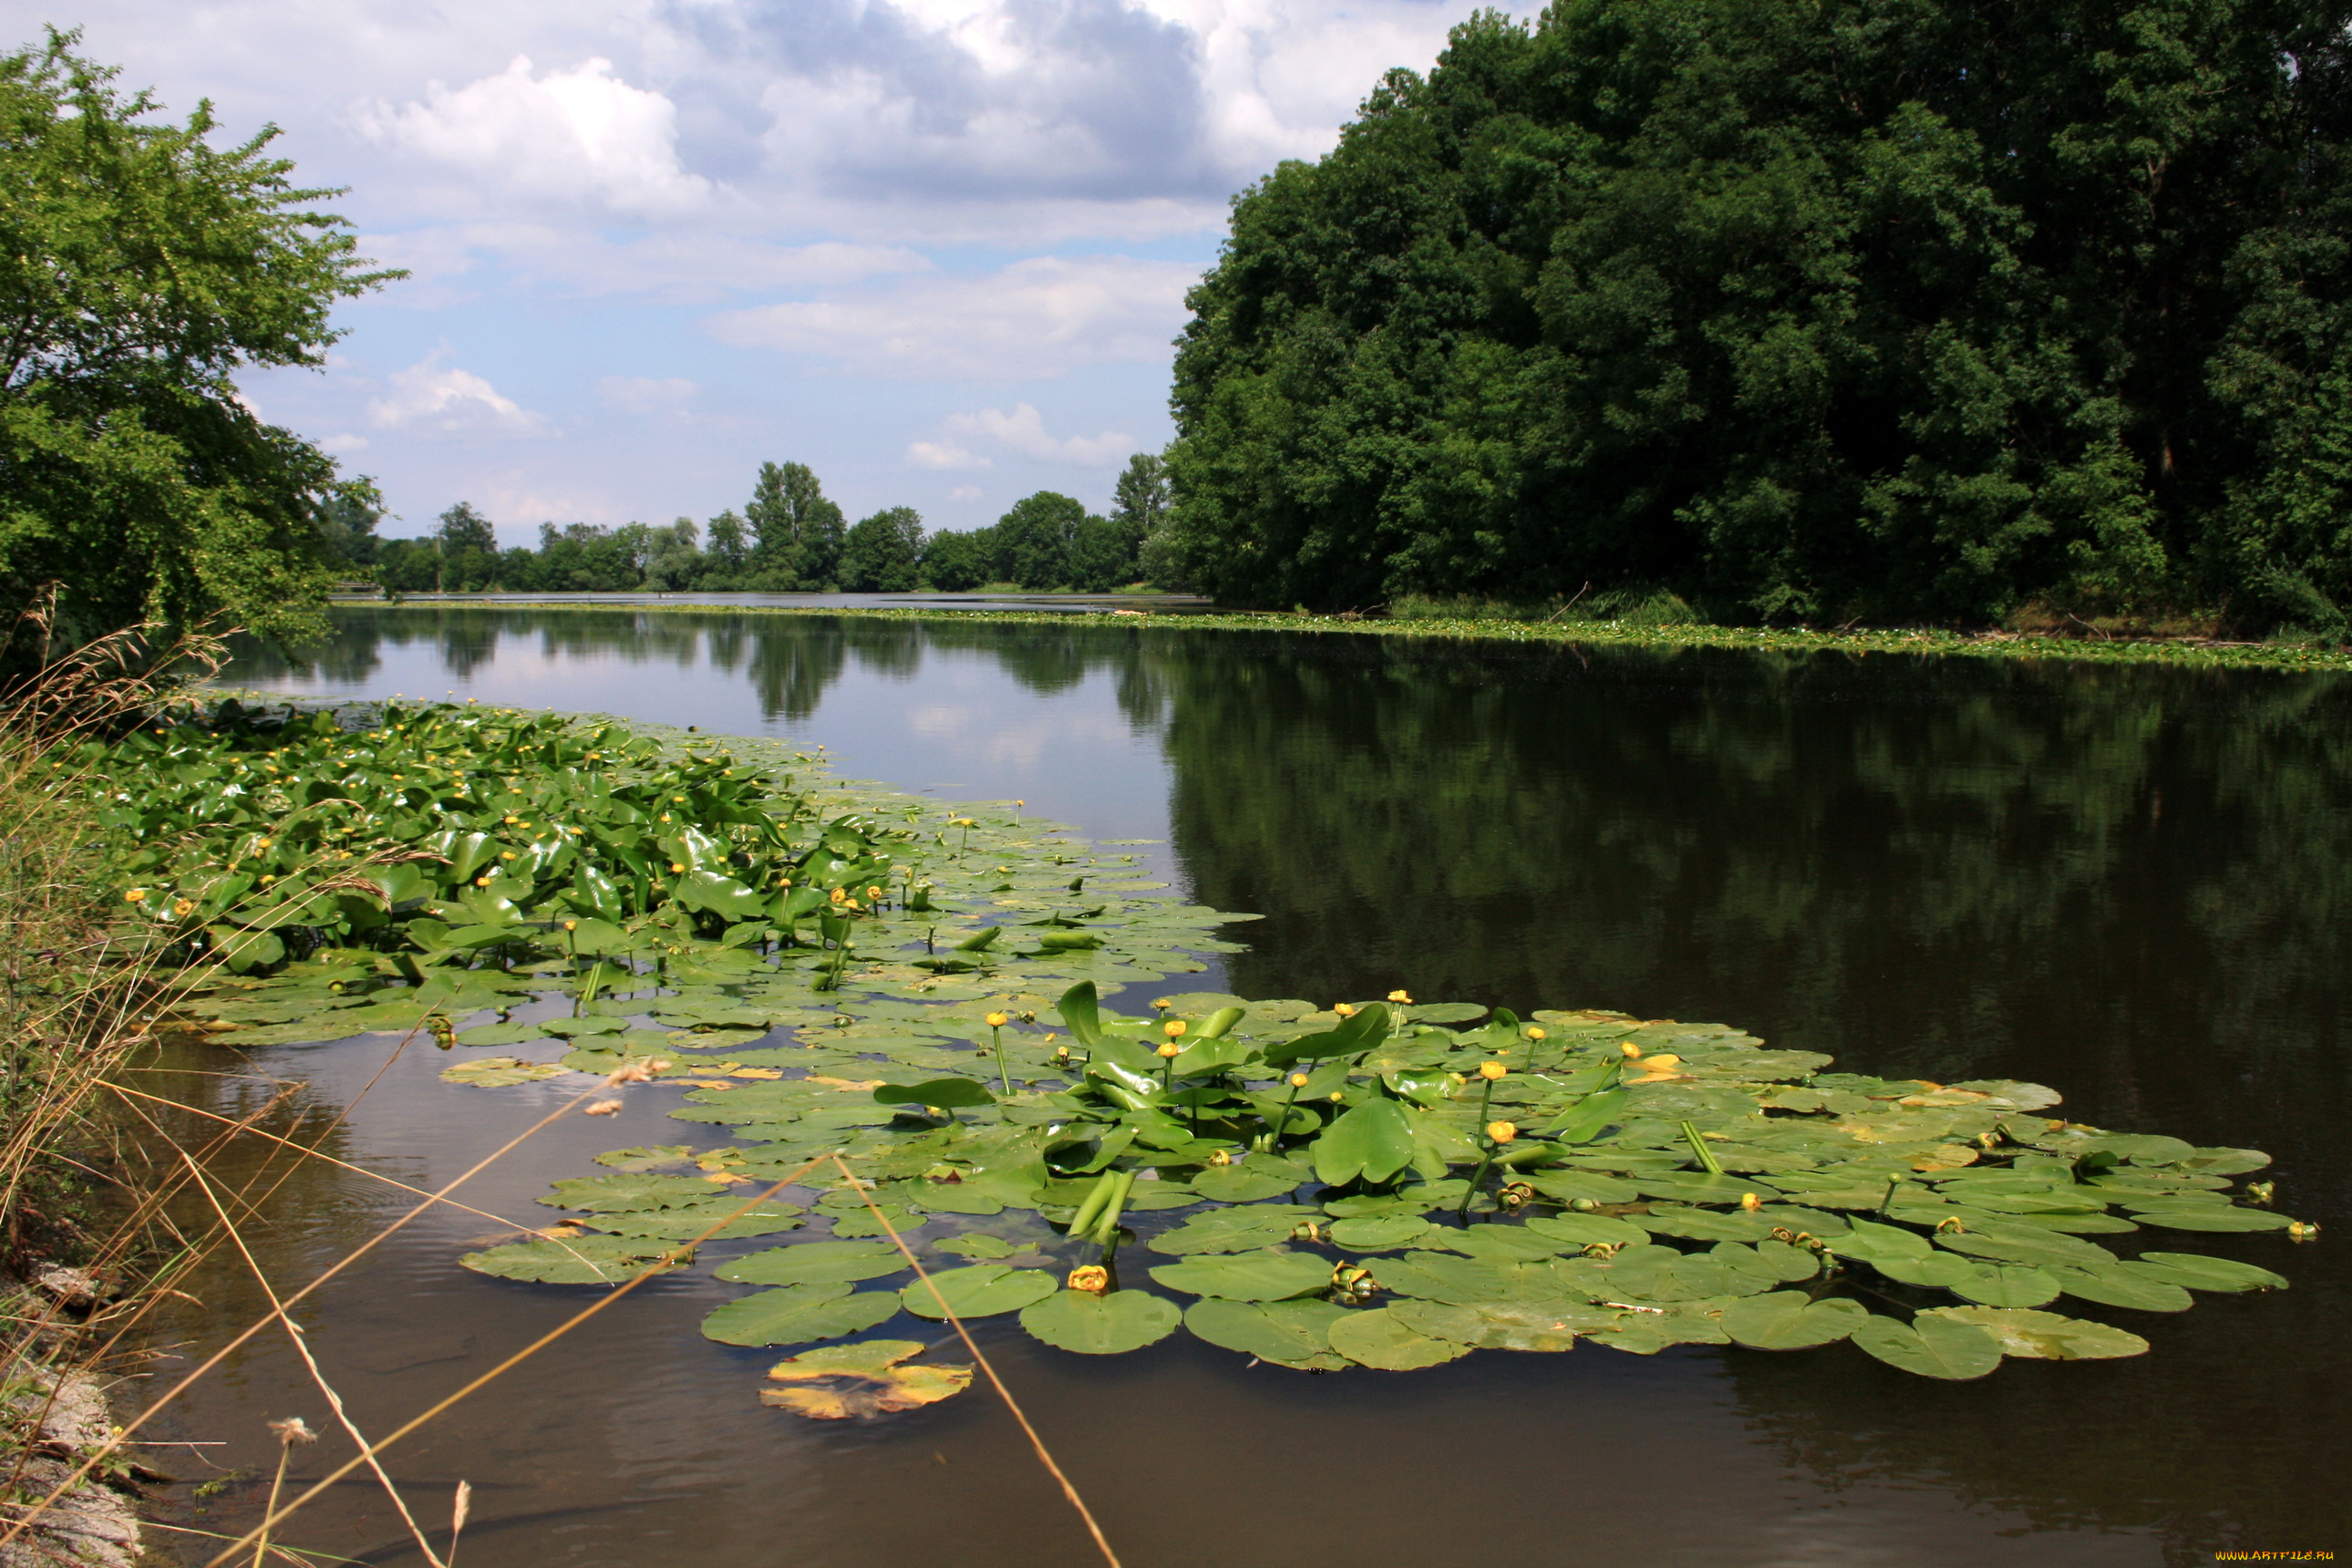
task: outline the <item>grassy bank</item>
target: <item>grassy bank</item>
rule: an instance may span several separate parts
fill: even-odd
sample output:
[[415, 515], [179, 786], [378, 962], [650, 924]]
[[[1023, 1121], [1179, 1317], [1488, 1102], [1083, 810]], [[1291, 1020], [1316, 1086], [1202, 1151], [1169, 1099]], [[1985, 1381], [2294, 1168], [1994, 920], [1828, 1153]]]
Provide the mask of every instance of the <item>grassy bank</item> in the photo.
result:
[[[1579, 647], [1697, 648], [1863, 657], [1887, 655], [2308, 671], [2352, 670], [2352, 646], [2112, 635], [2092, 630], [2078, 636], [1997, 631], [1964, 632], [1928, 628], [1831, 629], [1748, 627], [1653, 621], [1644, 616], [1614, 620], [1546, 621], [1427, 610], [1394, 616], [1257, 612], [1159, 613], [1118, 610], [1107, 615], [937, 607], [864, 608], [614, 603], [583, 597], [545, 606], [636, 614], [721, 613], [741, 616], [828, 616], [885, 620], [1061, 626], [1081, 620], [1198, 633], [1264, 631]], [[494, 600], [441, 601], [412, 607], [437, 611], [522, 607]]]

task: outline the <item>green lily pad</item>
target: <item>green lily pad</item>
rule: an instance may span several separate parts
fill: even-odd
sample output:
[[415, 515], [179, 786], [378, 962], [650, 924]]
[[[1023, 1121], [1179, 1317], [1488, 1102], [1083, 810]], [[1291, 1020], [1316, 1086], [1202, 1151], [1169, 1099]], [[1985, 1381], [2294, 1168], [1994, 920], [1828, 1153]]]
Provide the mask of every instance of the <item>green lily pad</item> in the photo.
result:
[[1311, 1178], [1312, 1172], [1290, 1162], [1254, 1154], [1242, 1163], [1202, 1169], [1189, 1184], [1201, 1197], [1222, 1203], [1249, 1204], [1286, 1194]]
[[541, 1238], [499, 1246], [459, 1257], [458, 1263], [473, 1271], [499, 1278], [551, 1284], [615, 1284], [646, 1271], [646, 1265], [657, 1259], [667, 1259], [656, 1272], [670, 1272], [687, 1267], [691, 1257], [653, 1242], [618, 1237], [581, 1235], [563, 1241]]
[[1066, 1289], [1023, 1308], [1020, 1319], [1023, 1328], [1035, 1338], [1061, 1349], [1085, 1354], [1109, 1354], [1132, 1351], [1155, 1342], [1174, 1331], [1183, 1316], [1174, 1302], [1150, 1293], [1129, 1289], [1099, 1295]]
[[1614, 1326], [1622, 1313], [1566, 1299], [1529, 1302], [1502, 1301], [1454, 1304], [1407, 1299], [1392, 1302], [1387, 1310], [1400, 1323], [1417, 1333], [1470, 1347], [1529, 1352], [1569, 1351], [1578, 1334]]
[[1054, 1293], [1058, 1288], [1052, 1277], [1042, 1270], [1014, 1269], [993, 1263], [974, 1265], [929, 1274], [928, 1283], [919, 1279], [898, 1292], [905, 1309], [918, 1316], [937, 1320], [946, 1317], [940, 1298], [958, 1318], [973, 1319], [1016, 1311]]
[[1434, 1231], [1426, 1244], [1433, 1247], [1442, 1246], [1472, 1257], [1496, 1262], [1536, 1261], [1559, 1256], [1569, 1245], [1549, 1235], [1526, 1226], [1482, 1223], [1459, 1229]]
[[1328, 1230], [1331, 1243], [1352, 1251], [1376, 1252], [1391, 1250], [1420, 1243], [1435, 1233], [1437, 1227], [1418, 1215], [1398, 1215], [1364, 1218], [1352, 1218], [1335, 1221]]
[[1315, 1255], [1268, 1250], [1205, 1258], [1152, 1268], [1150, 1272], [1153, 1279], [1166, 1288], [1194, 1295], [1244, 1301], [1281, 1300], [1308, 1295], [1328, 1288], [1331, 1281], [1331, 1265]]
[[895, 1291], [854, 1292], [846, 1282], [803, 1283], [763, 1291], [725, 1304], [705, 1317], [700, 1330], [706, 1337], [725, 1343], [750, 1346], [774, 1346], [841, 1338], [877, 1325], [898, 1312], [900, 1302]]
[[1909, 1325], [1889, 1317], [1873, 1315], [1851, 1332], [1853, 1342], [1874, 1357], [1902, 1371], [1948, 1381], [1966, 1381], [1990, 1374], [2002, 1360], [2001, 1343], [1991, 1332], [1977, 1325], [1924, 1313]]
[[1018, 1250], [1001, 1238], [985, 1233], [973, 1232], [943, 1238], [933, 1244], [936, 1250], [979, 1260], [992, 1260], [1014, 1256]]
[[1524, 1178], [1538, 1193], [1562, 1204], [1582, 1199], [1598, 1204], [1622, 1204], [1633, 1202], [1639, 1196], [1638, 1189], [1629, 1181], [1584, 1171], [1564, 1170], [1538, 1173]]
[[907, 1236], [920, 1229], [926, 1222], [924, 1216], [912, 1214], [895, 1205], [884, 1205], [879, 1218], [870, 1210], [863, 1209], [835, 1214], [832, 1227], [833, 1237], [842, 1239], [880, 1237], [891, 1235]]
[[1208, 1211], [1150, 1238], [1147, 1244], [1152, 1251], [1175, 1256], [1254, 1251], [1288, 1240], [1297, 1226], [1313, 1218], [1313, 1213], [1287, 1205], [1259, 1205]]
[[2064, 1294], [2105, 1305], [2141, 1310], [2180, 1311], [2193, 1305], [2189, 1290], [2179, 1284], [2145, 1278], [2128, 1271], [2129, 1265], [2116, 1265], [2090, 1269], [2053, 1268], [2046, 1271]]
[[2120, 1358], [2147, 1352], [2148, 1342], [2135, 1334], [2100, 1323], [2035, 1310], [1972, 1306], [1931, 1309], [1918, 1315], [1940, 1317], [1981, 1327], [1997, 1340], [2004, 1354], [2022, 1358], [2061, 1360]]
[[2040, 1266], [2053, 1265], [2080, 1267], [2117, 1261], [2114, 1254], [2102, 1247], [2059, 1234], [2030, 1233], [2021, 1229], [1996, 1233], [1971, 1230], [1938, 1232], [1934, 1238], [1937, 1245], [1951, 1250], [1999, 1261]]
[[2037, 1308], [2054, 1299], [2060, 1292], [2060, 1282], [2042, 1268], [2025, 1265], [1978, 1264], [1948, 1287], [1954, 1293], [1973, 1303], [2001, 1308]]
[[1211, 1298], [1195, 1301], [1184, 1311], [1184, 1325], [1191, 1333], [1207, 1342], [1271, 1363], [1300, 1370], [1336, 1371], [1350, 1363], [1331, 1349], [1328, 1336], [1331, 1325], [1348, 1310], [1325, 1301], [1294, 1300], [1253, 1302]]
[[567, 1075], [571, 1069], [559, 1064], [526, 1062], [510, 1057], [492, 1057], [460, 1062], [442, 1070], [439, 1076], [445, 1082], [483, 1088], [509, 1087]]
[[1768, 1238], [1776, 1226], [1759, 1215], [1743, 1212], [1723, 1212], [1693, 1206], [1654, 1205], [1649, 1213], [1627, 1215], [1627, 1222], [1651, 1234], [1713, 1241], [1750, 1242]]
[[1814, 1301], [1801, 1292], [1782, 1291], [1742, 1299], [1724, 1310], [1722, 1325], [1734, 1342], [1758, 1349], [1780, 1350], [1799, 1349], [1832, 1342], [1854, 1332], [1871, 1315], [1860, 1303], [1841, 1297]]
[[809, 1242], [771, 1248], [731, 1260], [717, 1268], [715, 1277], [725, 1281], [771, 1286], [834, 1282], [857, 1282], [898, 1272], [908, 1267], [902, 1254], [887, 1242], [866, 1240]]
[[759, 1202], [739, 1215], [735, 1211], [745, 1208], [748, 1197], [719, 1194], [694, 1204], [662, 1209], [598, 1215], [594, 1224], [616, 1235], [680, 1240], [742, 1238], [777, 1234], [801, 1227], [805, 1211], [799, 1205], [771, 1199]]
[[550, 1193], [536, 1200], [550, 1206], [601, 1213], [635, 1212], [698, 1204], [713, 1196], [714, 1184], [698, 1178], [645, 1173], [625, 1173], [605, 1177], [572, 1179], [555, 1182]]
[[1627, 1247], [1648, 1244], [1651, 1232], [1626, 1221], [1599, 1215], [1567, 1214], [1556, 1216], [1534, 1216], [1524, 1222], [1526, 1230], [1561, 1245], [1554, 1250], [1578, 1249], [1594, 1244]]
[[2287, 1216], [2266, 1210], [2240, 1207], [2224, 1203], [2168, 1203], [2133, 1205], [2131, 1216], [2140, 1224], [2178, 1230], [2213, 1233], [2248, 1233], [2285, 1229], [2293, 1221]]
[[1347, 1312], [1332, 1321], [1328, 1333], [1332, 1350], [1360, 1364], [1385, 1371], [1411, 1371], [1441, 1364], [1469, 1353], [1470, 1347], [1464, 1343], [1428, 1336], [1408, 1326], [1388, 1308]]
[[1922, 1258], [1885, 1257], [1871, 1261], [1871, 1267], [1885, 1277], [1899, 1283], [1922, 1288], [1951, 1288], [1958, 1282], [1971, 1278], [1979, 1265], [1964, 1257], [1943, 1251]]
[[697, 1150], [682, 1144], [667, 1146], [645, 1146], [609, 1151], [594, 1156], [595, 1163], [625, 1173], [644, 1173], [666, 1167], [688, 1163], [696, 1157]]
[[2126, 1272], [2147, 1279], [2179, 1285], [2190, 1289], [2220, 1293], [2288, 1289], [2289, 1280], [2269, 1270], [2231, 1259], [2153, 1250], [2120, 1266]]
[[1511, 1292], [1511, 1282], [1496, 1262], [1433, 1251], [1414, 1251], [1399, 1257], [1380, 1258], [1372, 1273], [1383, 1288], [1398, 1295], [1459, 1304], [1500, 1299]]

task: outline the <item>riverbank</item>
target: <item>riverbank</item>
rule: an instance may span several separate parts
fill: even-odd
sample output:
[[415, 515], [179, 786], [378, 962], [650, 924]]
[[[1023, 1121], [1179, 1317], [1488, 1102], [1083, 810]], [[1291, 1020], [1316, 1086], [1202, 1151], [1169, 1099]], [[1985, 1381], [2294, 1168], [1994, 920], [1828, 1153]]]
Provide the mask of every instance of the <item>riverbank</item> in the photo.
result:
[[881, 608], [855, 605], [761, 605], [530, 599], [436, 600], [413, 605], [371, 602], [370, 608], [448, 611], [529, 606], [648, 614], [837, 616], [873, 620], [1064, 626], [1106, 623], [1199, 633], [1276, 630], [1312, 634], [1543, 646], [1720, 649], [1864, 658], [1879, 655], [2294, 671], [2352, 671], [2352, 647], [2089, 635], [2077, 637], [1991, 631], [1970, 633], [1926, 628], [1832, 629], [1739, 627], [1694, 624], [1649, 625], [1625, 621], [1538, 622], [1485, 617], [1418, 616], [1395, 618], [1304, 613], [1211, 611], [1161, 614], [1145, 610], [1041, 611], [919, 606]]

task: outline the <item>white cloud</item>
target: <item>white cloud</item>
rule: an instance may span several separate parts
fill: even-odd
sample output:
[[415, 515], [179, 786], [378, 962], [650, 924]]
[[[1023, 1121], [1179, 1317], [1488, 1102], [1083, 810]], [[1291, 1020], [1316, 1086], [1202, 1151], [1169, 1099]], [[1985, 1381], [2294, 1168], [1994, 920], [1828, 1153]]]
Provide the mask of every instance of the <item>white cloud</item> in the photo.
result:
[[945, 423], [950, 434], [984, 436], [1019, 454], [1035, 459], [1083, 467], [1115, 467], [1138, 447], [1135, 438], [1127, 433], [1105, 432], [1093, 437], [1076, 437], [1056, 439], [1045, 431], [1042, 416], [1034, 406], [1023, 402], [1010, 412], [990, 408], [975, 414], [951, 416]]
[[937, 443], [916, 441], [908, 444], [905, 454], [908, 461], [917, 467], [934, 470], [949, 470], [991, 467], [992, 460], [952, 443]]
[[352, 456], [366, 450], [372, 443], [365, 437], [348, 432], [342, 432], [327, 437], [316, 443], [322, 450], [338, 457]]
[[1200, 274], [1197, 266], [1118, 257], [1038, 257], [981, 277], [928, 276], [820, 300], [779, 304], [713, 315], [704, 328], [722, 342], [813, 356], [852, 374], [935, 379], [1005, 380], [1054, 376], [1089, 363], [1164, 362], [1171, 356], [1171, 340], [1184, 319], [1183, 294]]
[[683, 378], [659, 378], [605, 376], [597, 383], [598, 398], [608, 406], [635, 414], [646, 415], [677, 412], [698, 389], [696, 383]]
[[430, 306], [447, 301], [454, 280], [465, 278], [474, 289], [489, 286], [487, 268], [503, 268], [511, 285], [587, 297], [640, 293], [671, 300], [706, 302], [743, 291], [837, 287], [884, 276], [929, 271], [932, 262], [908, 247], [827, 241], [789, 247], [753, 237], [665, 230], [625, 240], [545, 223], [479, 222], [360, 237], [361, 251], [383, 265], [408, 268], [415, 276], [388, 302]]
[[389, 395], [371, 400], [366, 408], [375, 426], [387, 430], [420, 430], [443, 434], [480, 434], [529, 437], [549, 433], [545, 417], [520, 406], [479, 375], [446, 363], [450, 353], [445, 346], [410, 368], [393, 374]]
[[961, 502], [973, 502], [982, 499], [982, 491], [979, 486], [967, 484], [955, 487], [950, 492], [951, 500]]
[[672, 216], [706, 205], [714, 196], [713, 183], [683, 168], [677, 153], [676, 107], [667, 97], [619, 80], [609, 60], [593, 58], [573, 68], [534, 78], [530, 58], [518, 55], [504, 72], [452, 90], [438, 81], [429, 85], [425, 102], [411, 101], [396, 109], [380, 100], [357, 105], [352, 119], [362, 133], [372, 139], [455, 166], [481, 181], [526, 196], [566, 204], [593, 204], [645, 216]]

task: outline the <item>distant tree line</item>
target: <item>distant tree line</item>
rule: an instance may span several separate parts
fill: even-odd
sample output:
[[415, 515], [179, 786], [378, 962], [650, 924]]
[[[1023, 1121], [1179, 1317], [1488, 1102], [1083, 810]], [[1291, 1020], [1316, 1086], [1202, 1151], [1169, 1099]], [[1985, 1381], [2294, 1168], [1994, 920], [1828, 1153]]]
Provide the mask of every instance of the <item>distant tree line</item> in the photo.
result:
[[762, 464], [750, 501], [700, 524], [686, 516], [666, 525], [541, 524], [538, 546], [499, 547], [491, 522], [467, 502], [443, 511], [432, 533], [414, 538], [379, 539], [380, 514], [360, 492], [326, 509], [320, 524], [330, 552], [351, 571], [394, 592], [699, 591], [824, 592], [961, 591], [1002, 584], [1027, 590], [1102, 592], [1148, 580], [1169, 586], [1172, 566], [1158, 537], [1168, 512], [1167, 479], [1159, 457], [1138, 453], [1118, 480], [1110, 515], [1094, 514], [1068, 495], [1042, 490], [1019, 501], [993, 525], [971, 531], [928, 531], [914, 508], [888, 507], [851, 525], [805, 464]]

